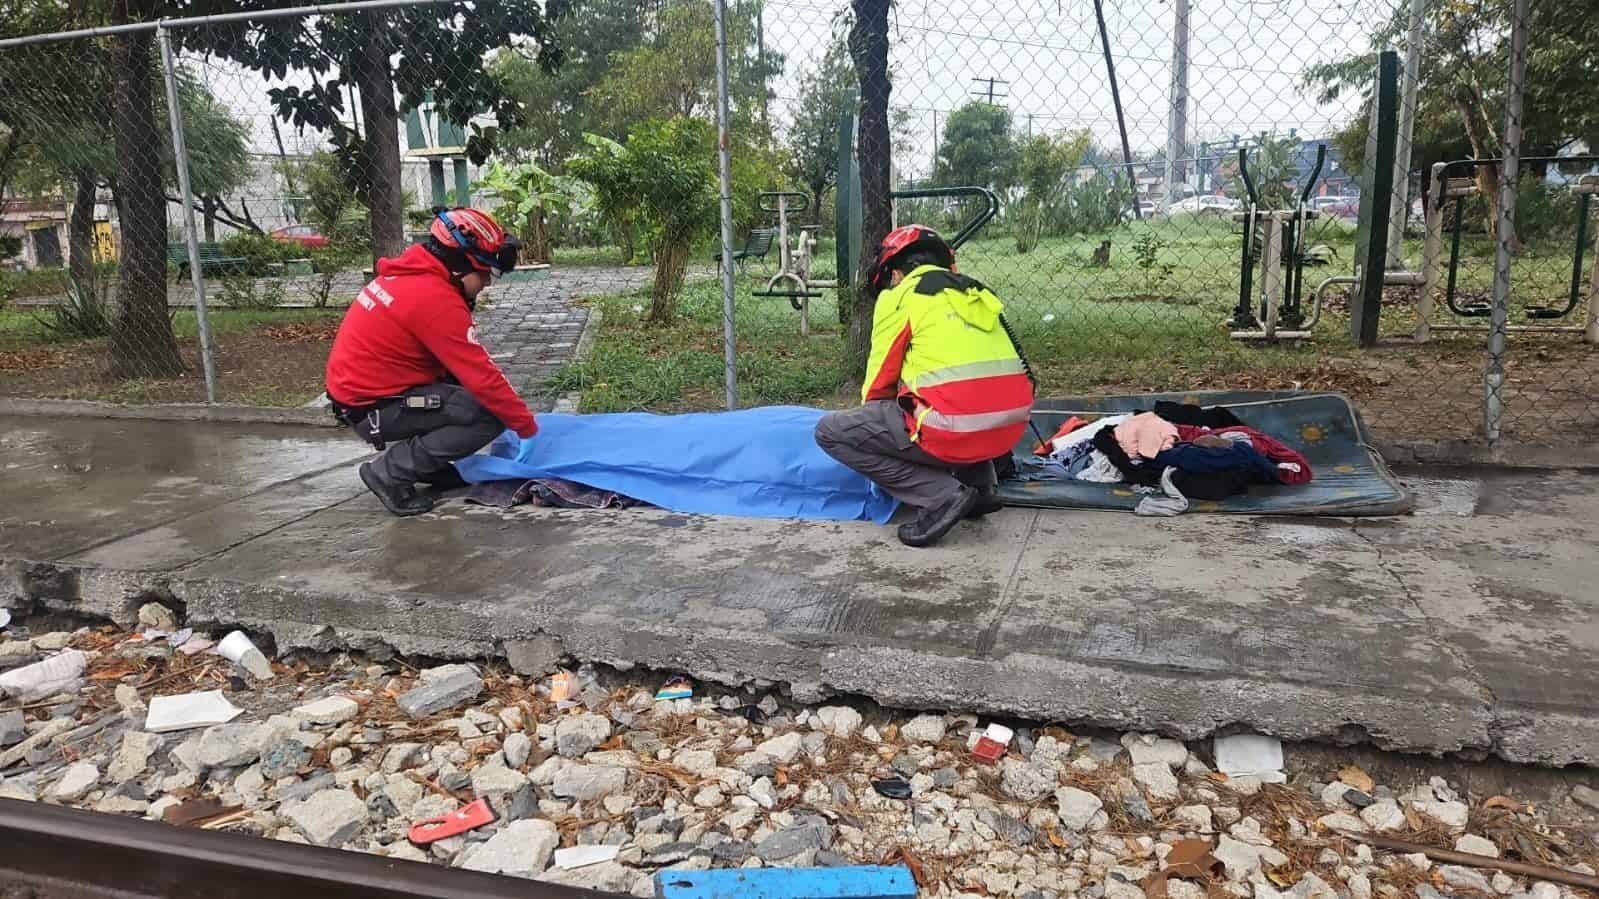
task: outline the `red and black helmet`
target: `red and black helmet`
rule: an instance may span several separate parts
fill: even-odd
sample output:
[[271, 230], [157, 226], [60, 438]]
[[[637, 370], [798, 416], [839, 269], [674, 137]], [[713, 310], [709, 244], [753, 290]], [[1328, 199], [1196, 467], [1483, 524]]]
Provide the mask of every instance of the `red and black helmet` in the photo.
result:
[[955, 267], [954, 249], [934, 230], [921, 224], [911, 224], [893, 230], [887, 234], [881, 243], [877, 256], [868, 272], [868, 282], [876, 292], [880, 292], [889, 286], [893, 261], [898, 257], [909, 252], [918, 251], [927, 253], [937, 260], [936, 264], [953, 271]]
[[450, 210], [438, 210], [430, 228], [430, 237], [446, 250], [458, 250], [467, 263], [475, 270], [496, 275], [515, 269], [521, 242], [508, 233], [487, 213], [466, 207], [458, 207]]

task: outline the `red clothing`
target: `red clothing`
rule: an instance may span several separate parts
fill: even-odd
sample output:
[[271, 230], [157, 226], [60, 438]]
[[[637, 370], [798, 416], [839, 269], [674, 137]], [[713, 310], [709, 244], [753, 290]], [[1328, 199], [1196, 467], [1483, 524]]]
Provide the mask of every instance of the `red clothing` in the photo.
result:
[[538, 432], [535, 417], [478, 341], [472, 316], [460, 294], [449, 281], [446, 267], [422, 246], [414, 244], [397, 257], [381, 259], [377, 265], [378, 277], [368, 284], [350, 306], [336, 336], [326, 367], [326, 385], [330, 398], [344, 406], [361, 407], [452, 375], [480, 404], [523, 439]]

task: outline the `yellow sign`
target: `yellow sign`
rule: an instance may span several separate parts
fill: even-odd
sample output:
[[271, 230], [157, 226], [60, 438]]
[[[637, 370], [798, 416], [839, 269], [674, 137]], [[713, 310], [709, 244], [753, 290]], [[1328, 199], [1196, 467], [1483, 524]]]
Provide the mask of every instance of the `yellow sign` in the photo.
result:
[[94, 228], [94, 258], [97, 263], [111, 262], [117, 260], [117, 254], [111, 224], [107, 221], [96, 221]]

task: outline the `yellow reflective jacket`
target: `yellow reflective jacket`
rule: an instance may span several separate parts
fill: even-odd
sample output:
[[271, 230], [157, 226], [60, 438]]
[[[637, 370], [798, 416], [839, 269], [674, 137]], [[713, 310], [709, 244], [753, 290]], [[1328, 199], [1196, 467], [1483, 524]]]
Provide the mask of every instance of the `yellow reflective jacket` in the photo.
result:
[[1001, 300], [977, 280], [934, 266], [922, 266], [909, 273], [897, 286], [881, 292], [875, 304], [872, 343], [862, 401], [895, 399], [904, 411], [910, 437], [936, 458], [956, 464], [990, 460], [1010, 450], [1024, 433], [1034, 399], [1032, 386], [1014, 344], [1000, 323]]

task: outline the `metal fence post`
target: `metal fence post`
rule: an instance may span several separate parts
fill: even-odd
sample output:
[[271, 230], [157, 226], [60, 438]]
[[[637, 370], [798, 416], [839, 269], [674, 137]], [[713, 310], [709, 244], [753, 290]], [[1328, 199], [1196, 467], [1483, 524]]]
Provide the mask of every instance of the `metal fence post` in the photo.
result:
[[1410, 18], [1403, 75], [1398, 142], [1395, 155], [1392, 196], [1388, 233], [1386, 239], [1387, 253], [1386, 268], [1392, 270], [1405, 270], [1403, 239], [1409, 212], [1409, 175], [1414, 139], [1422, 44], [1424, 39], [1424, 9], [1426, 0], [1411, 0], [1409, 11]]
[[723, 298], [723, 325], [726, 404], [729, 411], [736, 409], [738, 404], [736, 368], [735, 289], [733, 258], [733, 231], [731, 189], [728, 66], [726, 16], [726, 0], [714, 0], [714, 20], [716, 52], [718, 151], [718, 170], [720, 201], [721, 274]]
[[1357, 301], [1351, 305], [1351, 335], [1361, 347], [1376, 346], [1387, 256], [1387, 241], [1398, 127], [1399, 85], [1399, 59], [1396, 52], [1390, 50], [1381, 52], [1378, 61], [1378, 79], [1372, 104], [1373, 116], [1372, 130], [1368, 138], [1366, 169], [1371, 180], [1362, 186], [1360, 215], [1362, 228], [1356, 258], [1361, 267], [1361, 288]]
[[1504, 404], [1505, 359], [1512, 257], [1518, 184], [1523, 102], [1524, 97], [1529, 0], [1514, 0], [1508, 80], [1505, 100], [1506, 114], [1503, 144], [1503, 160], [1500, 165], [1499, 199], [1492, 292], [1492, 307], [1485, 378], [1485, 428], [1487, 441], [1492, 445], [1500, 439]]
[[216, 377], [196, 222], [174, 60], [168, 26], [161, 22], [157, 28], [172, 139], [174, 161], [184, 212], [184, 230], [194, 296], [196, 320], [208, 403], [216, 403]]

